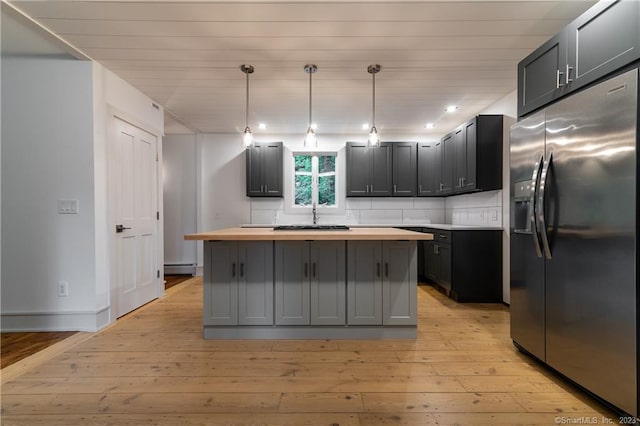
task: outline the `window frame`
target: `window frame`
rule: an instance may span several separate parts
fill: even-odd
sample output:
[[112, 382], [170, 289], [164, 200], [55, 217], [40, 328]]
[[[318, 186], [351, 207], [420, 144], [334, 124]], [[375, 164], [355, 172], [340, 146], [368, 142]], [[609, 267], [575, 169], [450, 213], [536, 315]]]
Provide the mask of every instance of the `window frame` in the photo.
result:
[[[335, 156], [335, 168], [334, 172], [335, 180], [335, 205], [329, 206], [317, 204], [317, 211], [322, 212], [328, 215], [339, 214], [345, 214], [345, 202], [342, 185], [342, 176], [344, 169], [342, 164], [343, 160], [342, 150], [337, 149], [324, 151], [310, 150], [291, 150], [286, 154], [287, 158], [285, 162], [285, 181], [284, 214], [311, 214], [313, 200], [317, 203], [318, 191], [318, 177], [320, 176], [318, 164], [318, 157], [323, 156]], [[295, 155], [307, 155], [312, 156], [312, 204], [305, 206], [295, 205]]]

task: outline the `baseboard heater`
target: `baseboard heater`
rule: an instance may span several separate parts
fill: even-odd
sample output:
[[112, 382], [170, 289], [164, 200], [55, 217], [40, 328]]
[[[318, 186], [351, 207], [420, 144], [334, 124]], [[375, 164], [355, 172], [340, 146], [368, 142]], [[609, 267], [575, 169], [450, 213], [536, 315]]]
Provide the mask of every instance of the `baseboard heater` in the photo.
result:
[[168, 264], [164, 264], [164, 275], [178, 275], [185, 274], [196, 275], [196, 263], [170, 263]]

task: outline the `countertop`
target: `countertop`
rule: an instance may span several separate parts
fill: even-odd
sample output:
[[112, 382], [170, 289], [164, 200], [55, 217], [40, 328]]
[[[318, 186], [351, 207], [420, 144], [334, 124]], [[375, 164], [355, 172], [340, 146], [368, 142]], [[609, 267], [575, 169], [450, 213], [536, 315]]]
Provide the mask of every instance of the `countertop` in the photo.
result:
[[270, 227], [236, 227], [185, 235], [185, 240], [199, 240], [260, 241], [291, 240], [371, 240], [375, 241], [384, 240], [433, 240], [433, 235], [429, 233], [423, 233], [410, 231], [389, 227], [354, 227], [348, 230], [298, 230], [294, 231], [284, 230], [275, 231]]
[[[345, 224], [351, 228], [400, 228], [430, 228], [442, 230], [503, 230], [503, 228], [499, 226], [477, 225], [464, 225], [442, 224], [424, 224], [416, 223], [414, 224]], [[246, 224], [241, 226], [243, 228], [271, 228], [276, 225], [264, 224]]]

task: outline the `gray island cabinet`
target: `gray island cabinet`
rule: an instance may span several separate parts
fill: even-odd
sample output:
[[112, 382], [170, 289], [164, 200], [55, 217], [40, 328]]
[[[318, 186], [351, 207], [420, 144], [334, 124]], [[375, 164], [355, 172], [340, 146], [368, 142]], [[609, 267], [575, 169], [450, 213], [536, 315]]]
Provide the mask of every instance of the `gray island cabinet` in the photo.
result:
[[430, 240], [433, 235], [391, 228], [356, 228], [346, 231], [274, 231], [269, 228], [232, 228], [224, 230], [189, 235], [184, 238], [205, 241], [203, 326], [205, 339], [304, 339], [415, 338], [417, 323], [417, 240]]

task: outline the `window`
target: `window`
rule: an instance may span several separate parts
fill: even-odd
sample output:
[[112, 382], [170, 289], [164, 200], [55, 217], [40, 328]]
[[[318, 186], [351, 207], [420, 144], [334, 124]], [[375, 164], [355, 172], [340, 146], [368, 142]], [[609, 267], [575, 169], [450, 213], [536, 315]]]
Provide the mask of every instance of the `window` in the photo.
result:
[[315, 202], [318, 206], [336, 207], [336, 153], [318, 155], [310, 154], [294, 154], [294, 206], [309, 206]]

